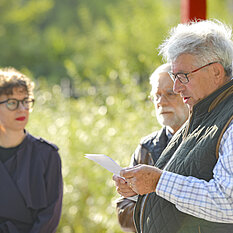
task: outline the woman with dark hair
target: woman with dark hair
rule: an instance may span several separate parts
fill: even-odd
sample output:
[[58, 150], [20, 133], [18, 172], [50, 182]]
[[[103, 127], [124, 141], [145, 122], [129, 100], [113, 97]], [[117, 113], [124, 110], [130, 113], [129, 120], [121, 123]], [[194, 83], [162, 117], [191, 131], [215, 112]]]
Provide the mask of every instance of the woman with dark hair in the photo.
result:
[[32, 109], [34, 103], [33, 90], [34, 85], [32, 81], [23, 74], [12, 68], [0, 69], [0, 185], [2, 188], [0, 194], [0, 233], [54, 233], [58, 225], [60, 219], [61, 213], [63, 186], [62, 185], [61, 162], [57, 146], [48, 142], [41, 138], [36, 138], [29, 134], [25, 129], [29, 118], [29, 114]]

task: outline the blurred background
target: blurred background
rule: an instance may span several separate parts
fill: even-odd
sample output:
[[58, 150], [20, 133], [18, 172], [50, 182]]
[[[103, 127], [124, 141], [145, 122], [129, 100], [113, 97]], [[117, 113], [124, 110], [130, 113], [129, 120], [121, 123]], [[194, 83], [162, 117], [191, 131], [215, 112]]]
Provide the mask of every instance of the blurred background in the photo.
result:
[[[84, 153], [102, 153], [110, 156], [123, 167], [129, 165], [130, 157], [139, 142], [140, 138], [159, 128], [152, 103], [147, 98], [150, 92], [150, 87], [148, 78], [155, 68], [163, 62], [162, 58], [158, 56], [158, 46], [166, 37], [169, 29], [180, 22], [180, 0], [0, 0], [0, 67], [12, 66], [26, 74], [34, 80], [36, 84], [35, 96], [36, 104], [27, 128], [32, 134], [43, 137], [59, 145], [63, 165], [64, 187], [64, 196], [62, 217], [57, 232], [62, 233], [121, 233], [115, 212], [115, 201], [117, 197], [111, 173], [84, 157]], [[233, 24], [233, 0], [207, 0], [207, 19], [216, 18], [228, 24]]]

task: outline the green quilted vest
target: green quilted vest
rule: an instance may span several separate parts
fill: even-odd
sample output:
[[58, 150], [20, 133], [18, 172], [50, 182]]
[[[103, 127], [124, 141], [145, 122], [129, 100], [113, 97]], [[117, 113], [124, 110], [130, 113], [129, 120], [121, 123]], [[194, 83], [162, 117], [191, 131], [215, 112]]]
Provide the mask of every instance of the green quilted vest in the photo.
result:
[[[191, 176], [208, 181], [213, 177], [213, 169], [217, 161], [219, 145], [223, 134], [233, 117], [233, 79], [231, 81], [195, 105], [191, 116], [184, 128], [174, 136], [160, 157], [155, 166], [163, 169], [166, 165], [166, 170], [186, 176]], [[142, 197], [140, 196], [136, 205], [134, 215], [135, 224], [138, 232], [149, 233], [229, 233], [233, 232], [233, 224], [229, 224], [215, 223], [200, 219], [181, 212], [175, 206], [175, 205], [156, 195], [156, 193], [151, 193], [146, 196], [142, 219], [142, 223], [140, 223], [140, 214]]]

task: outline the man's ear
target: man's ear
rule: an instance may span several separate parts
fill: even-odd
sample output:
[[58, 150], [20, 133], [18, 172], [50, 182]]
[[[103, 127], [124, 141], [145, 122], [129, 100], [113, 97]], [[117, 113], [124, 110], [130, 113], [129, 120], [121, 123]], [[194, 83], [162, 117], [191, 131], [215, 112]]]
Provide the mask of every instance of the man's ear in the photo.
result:
[[219, 63], [215, 63], [211, 65], [210, 70], [213, 76], [214, 76], [214, 80], [217, 85], [221, 85], [225, 82], [225, 78], [226, 74], [223, 66]]

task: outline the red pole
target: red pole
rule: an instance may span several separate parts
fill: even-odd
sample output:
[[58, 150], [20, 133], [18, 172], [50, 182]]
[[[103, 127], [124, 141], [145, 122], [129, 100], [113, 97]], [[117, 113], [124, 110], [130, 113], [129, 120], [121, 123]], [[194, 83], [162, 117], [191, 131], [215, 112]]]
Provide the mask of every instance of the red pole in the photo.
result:
[[205, 20], [206, 18], [206, 0], [181, 0], [181, 23], [186, 23], [191, 20], [200, 19]]

